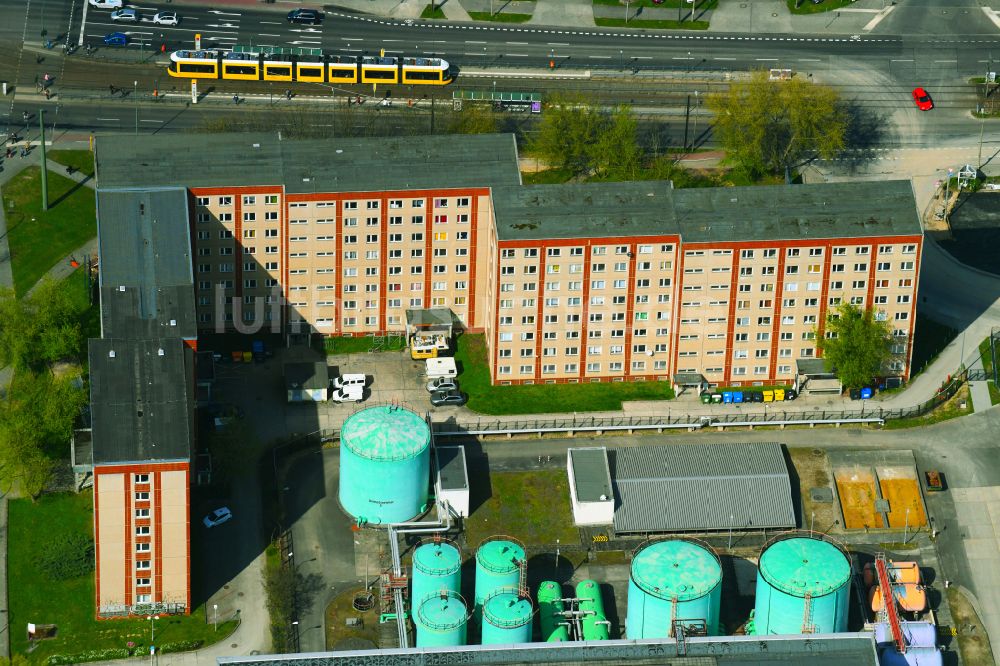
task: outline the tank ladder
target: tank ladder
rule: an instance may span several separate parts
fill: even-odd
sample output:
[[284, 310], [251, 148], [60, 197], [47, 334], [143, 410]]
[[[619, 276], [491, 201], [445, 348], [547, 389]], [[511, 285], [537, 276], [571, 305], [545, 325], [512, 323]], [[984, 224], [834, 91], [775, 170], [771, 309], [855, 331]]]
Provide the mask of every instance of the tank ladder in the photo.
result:
[[672, 607], [672, 615], [671, 622], [672, 632], [675, 639], [676, 652], [677, 656], [686, 656], [686, 631], [684, 623], [685, 622], [674, 619], [674, 609], [676, 605], [676, 598]]
[[676, 596], [671, 599], [670, 624], [670, 630], [673, 635], [673, 637], [683, 641], [683, 638], [677, 636], [676, 631], [680, 623], [678, 623], [676, 615], [677, 611], [677, 604], [678, 602]]
[[906, 653], [906, 642], [902, 630], [898, 611], [889, 576], [885, 554], [880, 552], [876, 557], [875, 565], [881, 594], [883, 599], [883, 611], [879, 614], [888, 622], [897, 651], [901, 654]]
[[810, 634], [815, 633], [816, 628], [812, 621], [812, 615], [813, 611], [811, 593], [806, 591], [804, 598], [803, 620], [802, 629], [802, 634]]
[[518, 597], [521, 599], [526, 599], [530, 598], [530, 592], [528, 588], [527, 569], [527, 562], [525, 558], [521, 560], [515, 560], [519, 570], [518, 587]]

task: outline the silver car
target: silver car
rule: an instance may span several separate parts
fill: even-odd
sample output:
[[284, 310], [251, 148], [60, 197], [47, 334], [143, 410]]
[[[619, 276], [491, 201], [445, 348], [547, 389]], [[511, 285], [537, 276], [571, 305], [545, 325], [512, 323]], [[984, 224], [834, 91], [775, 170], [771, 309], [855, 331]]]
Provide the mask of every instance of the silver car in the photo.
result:
[[455, 378], [445, 377], [440, 378], [436, 378], [427, 383], [426, 388], [428, 392], [433, 393], [440, 391], [458, 390], [459, 386], [458, 382]]
[[138, 22], [138, 15], [135, 9], [128, 8], [124, 8], [112, 12], [110, 16], [111, 20], [115, 22]]

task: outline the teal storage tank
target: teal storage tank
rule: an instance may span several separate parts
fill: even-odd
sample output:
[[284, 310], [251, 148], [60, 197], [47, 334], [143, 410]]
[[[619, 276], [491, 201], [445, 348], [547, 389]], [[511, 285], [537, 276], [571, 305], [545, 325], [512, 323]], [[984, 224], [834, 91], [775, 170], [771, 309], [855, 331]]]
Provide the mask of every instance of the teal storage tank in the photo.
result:
[[562, 598], [561, 584], [551, 581], [544, 581], [539, 586], [537, 596], [539, 621], [542, 641], [549, 642], [564, 642], [569, 640], [569, 633], [566, 625], [567, 619], [561, 613], [565, 610]]
[[826, 537], [799, 535], [780, 536], [764, 546], [759, 559], [754, 618], [754, 633], [758, 635], [844, 632], [847, 628], [851, 567], [850, 560], [844, 548]]
[[468, 608], [464, 600], [457, 592], [450, 591], [432, 593], [416, 603], [416, 610], [412, 615], [416, 629], [416, 647], [449, 647], [466, 645], [467, 635]]
[[593, 580], [584, 580], [576, 585], [576, 596], [579, 601], [579, 610], [585, 613], [581, 619], [583, 640], [608, 640], [610, 636], [609, 624], [605, 615], [603, 601], [598, 583]]
[[367, 408], [354, 413], [344, 422], [341, 432], [339, 499], [344, 510], [358, 521], [374, 524], [403, 522], [420, 514], [427, 504], [430, 475], [430, 430], [423, 418], [406, 408], [396, 405], [380, 405]]
[[511, 537], [493, 537], [480, 543], [476, 556], [476, 573], [474, 602], [476, 610], [480, 609], [486, 598], [498, 588], [515, 588], [519, 586], [520, 563], [526, 561], [524, 547]]
[[412, 561], [412, 590], [410, 598], [415, 604], [429, 595], [444, 590], [460, 592], [462, 558], [459, 548], [449, 541], [424, 543], [414, 550]]
[[703, 626], [708, 635], [718, 635], [722, 572], [720, 560], [710, 546], [689, 540], [665, 540], [651, 543], [637, 550], [632, 559], [627, 603], [626, 634], [628, 639], [663, 638], [673, 636], [673, 623], [680, 620], [686, 627], [697, 629]]
[[482, 610], [482, 645], [489, 645], [517, 643], [527, 643], [531, 641], [533, 609], [530, 598], [520, 598], [517, 588], [502, 588], [495, 591], [485, 599]]

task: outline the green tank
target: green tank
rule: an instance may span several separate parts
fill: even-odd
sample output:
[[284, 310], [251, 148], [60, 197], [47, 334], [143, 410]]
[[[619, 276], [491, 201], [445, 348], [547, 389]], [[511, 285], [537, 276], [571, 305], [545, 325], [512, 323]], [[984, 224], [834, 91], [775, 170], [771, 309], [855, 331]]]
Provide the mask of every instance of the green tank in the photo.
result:
[[576, 586], [576, 596], [579, 600], [579, 610], [585, 613], [581, 620], [583, 640], [609, 640], [610, 634], [599, 585], [595, 580], [583, 580]]
[[561, 585], [551, 581], [544, 581], [539, 586], [537, 595], [541, 633], [542, 640], [548, 642], [564, 642], [569, 640], [569, 633], [566, 625], [559, 625], [566, 620], [560, 613], [564, 610]]

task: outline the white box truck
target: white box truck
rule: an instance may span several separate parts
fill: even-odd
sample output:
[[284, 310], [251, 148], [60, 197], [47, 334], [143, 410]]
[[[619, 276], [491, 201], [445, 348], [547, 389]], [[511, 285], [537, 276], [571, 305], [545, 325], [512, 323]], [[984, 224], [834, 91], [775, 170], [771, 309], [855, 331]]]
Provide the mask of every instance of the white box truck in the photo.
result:
[[442, 377], [456, 377], [458, 373], [454, 357], [443, 357], [441, 358], [430, 358], [426, 359], [426, 376], [431, 379]]

